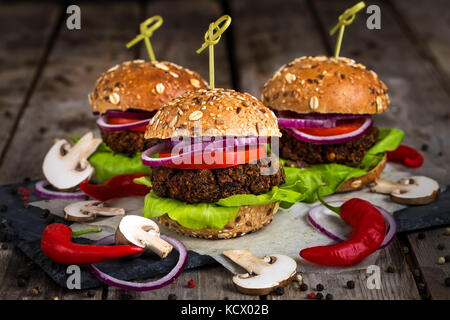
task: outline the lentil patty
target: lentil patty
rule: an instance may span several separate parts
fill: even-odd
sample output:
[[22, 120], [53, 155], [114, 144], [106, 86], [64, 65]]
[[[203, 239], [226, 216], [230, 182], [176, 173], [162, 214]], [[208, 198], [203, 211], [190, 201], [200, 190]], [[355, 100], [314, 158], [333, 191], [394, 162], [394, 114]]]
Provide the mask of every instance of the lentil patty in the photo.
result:
[[373, 127], [365, 134], [357, 139], [343, 143], [337, 144], [313, 144], [302, 141], [292, 136], [282, 129], [282, 136], [280, 140], [280, 157], [286, 159], [297, 161], [303, 161], [309, 164], [332, 163], [342, 164], [354, 167], [358, 166], [364, 157], [367, 150], [375, 144], [378, 140], [379, 128]]
[[272, 175], [261, 175], [261, 169], [269, 167], [270, 161], [279, 161], [266, 158], [261, 160], [256, 164], [244, 164], [222, 169], [177, 169], [161, 166], [152, 168], [150, 177], [152, 182], [152, 189], [159, 197], [168, 197], [191, 203], [205, 202], [210, 203], [216, 202], [220, 199], [239, 194], [263, 194], [269, 192], [272, 187], [282, 185], [285, 181], [285, 172], [280, 164], [277, 172]]
[[153, 139], [144, 139], [144, 132], [126, 131], [108, 131], [100, 129], [102, 138], [106, 145], [107, 145], [114, 151], [118, 153], [133, 154], [137, 152], [142, 152], [149, 148], [158, 142]]

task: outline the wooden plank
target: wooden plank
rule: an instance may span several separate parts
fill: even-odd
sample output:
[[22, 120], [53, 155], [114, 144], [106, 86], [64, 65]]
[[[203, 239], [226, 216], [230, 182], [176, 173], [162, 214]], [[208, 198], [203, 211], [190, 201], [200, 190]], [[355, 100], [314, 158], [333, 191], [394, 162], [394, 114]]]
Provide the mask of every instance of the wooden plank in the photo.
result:
[[248, 92], [259, 98], [263, 85], [273, 74], [278, 68], [296, 58], [305, 55], [323, 54], [324, 50], [319, 33], [304, 1], [298, 1], [292, 0], [279, 2], [275, 1], [243, 1], [231, 0], [229, 5], [233, 19], [232, 28], [233, 28], [236, 65], [241, 90]]
[[[128, 3], [96, 4], [82, 3], [81, 7], [82, 23], [81, 30], [69, 30], [62, 24], [56, 43], [40, 79], [16, 131], [10, 147], [0, 168], [0, 185], [22, 180], [26, 177], [35, 178], [42, 177], [40, 162], [55, 138], [69, 138], [74, 135], [80, 135], [89, 130], [97, 130], [87, 98], [88, 93], [92, 90], [98, 77], [103, 71], [124, 60], [133, 58], [134, 52], [125, 49], [125, 43], [134, 37], [138, 25], [139, 3], [126, 2]], [[45, 288], [47, 297], [56, 296], [69, 296], [66, 291], [62, 291], [50, 282], [42, 271], [33, 276], [33, 285]], [[15, 279], [7, 272], [0, 287], [4, 297], [27, 296], [26, 289], [19, 290], [14, 288]], [[8, 269], [13, 271], [21, 265], [21, 261], [17, 254], [12, 254], [10, 259], [5, 261]], [[102, 290], [94, 290], [95, 298], [100, 298]], [[30, 8], [30, 12], [40, 11]]]
[[2, 30], [2, 46], [0, 46], [0, 68], [2, 75], [2, 80], [0, 84], [0, 137], [0, 163], [13, 130], [18, 119], [21, 115], [27, 98], [27, 94], [32, 88], [39, 69], [39, 65], [42, 60], [53, 29], [58, 21], [60, 10], [60, 5], [46, 3], [36, 7], [33, 3], [0, 4], [0, 30]]
[[19, 249], [11, 248], [11, 250], [5, 250], [6, 255], [0, 251], [0, 257], [5, 257], [8, 262], [7, 267], [2, 273], [2, 278], [0, 282], [0, 300], [80, 300], [101, 299], [102, 290], [71, 290], [61, 287], [45, 274], [41, 269], [22, 253]]
[[[296, 281], [287, 287], [283, 296], [272, 295], [270, 299], [307, 299], [307, 294], [311, 292], [318, 293], [315, 289], [318, 283], [323, 285], [325, 289], [321, 292], [325, 297], [327, 293], [333, 294], [333, 300], [385, 300], [420, 299], [411, 271], [405, 261], [401, 253], [401, 248], [399, 243], [396, 239], [391, 245], [382, 250], [376, 264], [380, 271], [381, 289], [369, 289], [367, 285], [369, 276], [373, 273], [363, 270], [335, 274], [309, 273], [301, 273], [304, 283], [308, 285], [309, 289], [303, 292], [299, 291], [299, 285]], [[346, 283], [351, 280], [355, 282], [355, 288], [351, 289], [347, 288]], [[386, 271], [389, 266], [394, 266], [396, 270], [392, 274]]]
[[[448, 262], [444, 264], [438, 264], [438, 258], [448, 255], [450, 244], [450, 236], [445, 234], [445, 228], [438, 228], [432, 230], [415, 232], [408, 235], [409, 242], [413, 250], [413, 254], [418, 264], [424, 281], [419, 279], [418, 283], [425, 283], [428, 291], [432, 299], [446, 300], [450, 300], [450, 292], [449, 288], [445, 286], [444, 282], [445, 278], [450, 276], [450, 265]], [[438, 244], [442, 244], [446, 247], [443, 249], [438, 249]], [[422, 240], [422, 234], [426, 236]]]
[[[152, 300], [166, 300], [170, 299], [185, 300], [239, 300], [243, 299], [250, 300], [258, 300], [259, 296], [250, 296], [239, 294], [234, 288], [232, 281], [232, 274], [227, 270], [220, 266], [208, 266], [197, 269], [184, 271], [176, 280], [175, 283], [154, 291], [141, 292], [137, 292], [109, 287], [108, 292], [107, 299], [114, 299], [121, 300], [125, 299]], [[187, 284], [191, 279], [196, 286], [190, 289]], [[151, 281], [150, 279], [145, 281]]]
[[428, 3], [418, 0], [406, 1], [391, 0], [394, 5], [397, 9], [400, 15], [404, 17], [407, 26], [413, 34], [414, 40], [418, 41], [420, 45], [424, 45], [424, 54], [431, 59], [436, 59], [439, 66], [442, 67], [447, 76], [446, 82], [450, 74], [450, 44], [448, 40], [450, 37], [450, 10], [448, 10], [448, 1], [444, 0], [438, 0]]

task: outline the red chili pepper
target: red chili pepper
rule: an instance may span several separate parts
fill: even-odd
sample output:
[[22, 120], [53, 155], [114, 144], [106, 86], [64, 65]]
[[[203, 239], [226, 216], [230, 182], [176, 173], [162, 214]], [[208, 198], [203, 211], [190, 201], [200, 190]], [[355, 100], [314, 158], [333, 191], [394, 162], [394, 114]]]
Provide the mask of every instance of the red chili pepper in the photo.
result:
[[44, 230], [41, 240], [41, 247], [43, 252], [53, 261], [58, 263], [71, 265], [94, 264], [102, 261], [138, 254], [143, 252], [143, 248], [135, 246], [129, 245], [101, 246], [93, 245], [76, 244], [71, 241], [72, 235], [72, 230], [66, 225], [58, 223], [54, 223], [47, 226]]
[[144, 176], [148, 176], [145, 174], [125, 174], [116, 176], [99, 185], [89, 184], [88, 180], [83, 181], [80, 185], [80, 188], [83, 192], [91, 197], [101, 201], [105, 201], [110, 199], [115, 198], [139, 195], [143, 196], [149, 193], [150, 188], [144, 185], [137, 184], [132, 181], [135, 179]]
[[401, 163], [411, 168], [417, 168], [421, 167], [424, 161], [423, 157], [418, 151], [411, 147], [404, 145], [400, 145], [397, 149], [387, 152], [387, 159], [394, 162]]
[[384, 218], [380, 212], [371, 204], [363, 199], [355, 198], [348, 200], [340, 207], [334, 207], [325, 203], [318, 192], [319, 201], [328, 208], [336, 213], [340, 214], [341, 218], [353, 227], [352, 234], [348, 240], [337, 244], [326, 246], [320, 246], [304, 249], [300, 252], [300, 256], [307, 260], [318, 264], [330, 266], [344, 266], [356, 264], [377, 250], [382, 243], [386, 234], [386, 223]]
[[193, 279], [190, 279], [187, 284], [188, 288], [194, 288], [195, 287], [195, 283]]

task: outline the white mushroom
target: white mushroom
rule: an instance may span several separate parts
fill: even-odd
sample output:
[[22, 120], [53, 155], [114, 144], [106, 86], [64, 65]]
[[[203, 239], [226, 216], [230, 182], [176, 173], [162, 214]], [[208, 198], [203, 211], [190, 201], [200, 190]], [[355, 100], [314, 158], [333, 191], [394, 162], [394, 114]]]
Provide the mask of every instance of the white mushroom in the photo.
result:
[[172, 245], [160, 238], [159, 228], [155, 222], [142, 216], [132, 215], [127, 215], [121, 220], [115, 234], [115, 244], [132, 244], [144, 248], [148, 248], [162, 258], [165, 258], [172, 250]]
[[222, 253], [249, 272], [245, 274], [238, 274], [233, 276], [233, 282], [237, 290], [245, 294], [258, 295], [266, 295], [270, 293], [278, 287], [285, 287], [291, 280], [295, 278], [297, 266], [295, 260], [285, 255], [271, 254], [261, 259], [254, 255], [248, 250], [227, 250]]
[[95, 200], [90, 200], [88, 201], [84, 201], [72, 203], [64, 208], [64, 219], [71, 221], [82, 222], [94, 220], [98, 215], [103, 216], [111, 216], [124, 215], [126, 211], [122, 208], [107, 207], [104, 202], [102, 202]]
[[92, 132], [87, 132], [72, 148], [66, 139], [58, 139], [45, 156], [43, 164], [43, 173], [51, 185], [60, 190], [69, 190], [79, 185], [82, 181], [91, 177], [94, 171], [94, 169], [87, 160], [90, 155], [94, 152], [102, 141], [101, 139], [94, 139]]
[[375, 186], [371, 187], [370, 191], [385, 194], [390, 194], [392, 200], [398, 203], [409, 205], [423, 205], [428, 204], [436, 200], [440, 192], [440, 187], [437, 181], [424, 176], [414, 176], [403, 178], [397, 183], [380, 179], [375, 179]]

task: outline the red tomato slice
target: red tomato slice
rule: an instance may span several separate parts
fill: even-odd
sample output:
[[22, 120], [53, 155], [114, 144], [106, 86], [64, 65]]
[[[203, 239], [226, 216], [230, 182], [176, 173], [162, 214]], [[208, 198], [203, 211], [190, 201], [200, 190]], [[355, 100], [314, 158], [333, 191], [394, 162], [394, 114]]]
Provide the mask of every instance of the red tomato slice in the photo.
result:
[[316, 128], [298, 129], [294, 129], [307, 134], [317, 136], [331, 136], [344, 134], [352, 132], [356, 130], [361, 127], [364, 122], [364, 118], [358, 118], [356, 119], [344, 120], [340, 120], [338, 125], [333, 128]]
[[[143, 120], [141, 119], [136, 119], [122, 118], [114, 117], [110, 117], [107, 119], [107, 123], [110, 124], [126, 124]], [[131, 129], [129, 129], [129, 131], [144, 132], [146, 131], [146, 126], [148, 125], [142, 125]]]
[[[230, 167], [258, 160], [267, 156], [265, 145], [260, 145], [260, 146], [247, 149], [225, 152], [220, 152], [204, 153], [200, 159], [200, 155], [192, 155], [189, 163], [183, 163], [179, 164], [171, 163], [164, 166], [168, 167], [182, 169], [217, 169]], [[159, 156], [161, 158], [173, 156], [171, 153], [160, 153]]]

